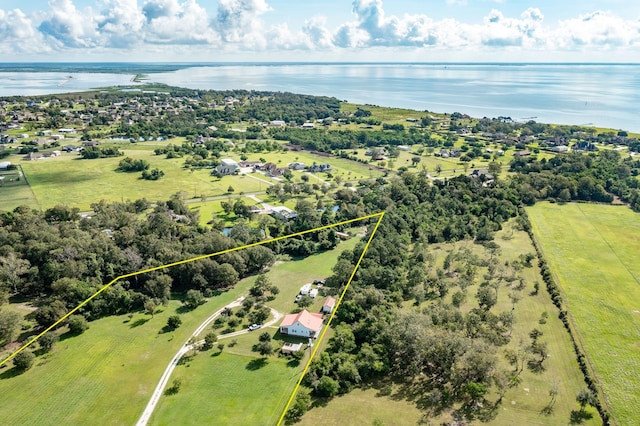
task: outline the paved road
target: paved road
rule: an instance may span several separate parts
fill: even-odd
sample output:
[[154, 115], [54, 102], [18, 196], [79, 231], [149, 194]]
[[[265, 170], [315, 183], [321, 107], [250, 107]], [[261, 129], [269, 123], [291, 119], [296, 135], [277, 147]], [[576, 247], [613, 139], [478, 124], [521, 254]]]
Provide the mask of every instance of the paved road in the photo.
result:
[[[146, 426], [152, 414], [155, 409], [173, 371], [183, 356], [192, 349], [194, 345], [188, 343], [191, 338], [197, 336], [205, 330], [225, 309], [240, 306], [245, 297], [243, 296], [221, 308], [205, 320], [192, 334], [187, 342], [185, 342], [172, 359], [161, 377], [145, 409], [135, 426]], [[275, 323], [282, 317], [281, 313], [271, 308], [271, 312], [273, 319], [263, 325], [263, 329]], [[218, 339], [233, 337], [250, 332], [246, 329], [238, 331], [218, 336]], [[203, 339], [194, 344], [198, 346], [204, 343]]]

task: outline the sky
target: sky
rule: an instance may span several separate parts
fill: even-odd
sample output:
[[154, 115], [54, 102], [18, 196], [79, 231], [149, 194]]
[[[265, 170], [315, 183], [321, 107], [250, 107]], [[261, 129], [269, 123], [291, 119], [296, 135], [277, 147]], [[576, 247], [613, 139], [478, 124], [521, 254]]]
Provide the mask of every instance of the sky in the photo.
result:
[[0, 0], [0, 62], [58, 61], [187, 62], [544, 62], [640, 62], [640, 0], [323, 0], [104, 0]]

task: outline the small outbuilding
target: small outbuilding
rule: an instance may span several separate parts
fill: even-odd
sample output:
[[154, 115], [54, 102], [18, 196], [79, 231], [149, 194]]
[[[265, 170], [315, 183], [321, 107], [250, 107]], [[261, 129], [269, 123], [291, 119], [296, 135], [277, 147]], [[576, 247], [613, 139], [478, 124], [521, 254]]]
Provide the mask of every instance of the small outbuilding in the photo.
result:
[[325, 300], [322, 307], [321, 312], [324, 313], [328, 314], [332, 312], [335, 306], [336, 302], [335, 298], [328, 296]]
[[284, 354], [291, 354], [298, 351], [302, 349], [302, 343], [284, 343], [284, 344], [281, 349], [281, 353]]

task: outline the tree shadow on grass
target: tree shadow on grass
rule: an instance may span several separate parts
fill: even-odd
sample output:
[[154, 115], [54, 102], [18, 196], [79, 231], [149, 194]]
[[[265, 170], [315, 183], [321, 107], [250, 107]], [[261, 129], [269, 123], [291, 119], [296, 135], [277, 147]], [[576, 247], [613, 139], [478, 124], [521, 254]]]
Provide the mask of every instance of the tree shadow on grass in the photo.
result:
[[24, 371], [21, 370], [15, 367], [8, 369], [2, 373], [0, 375], [0, 380], [3, 380], [12, 378], [21, 375]]
[[311, 408], [315, 408], [326, 407], [331, 400], [333, 398], [315, 397], [311, 405]]
[[267, 358], [259, 358], [251, 360], [248, 364], [247, 364], [245, 368], [250, 371], [255, 371], [261, 368], [262, 368], [268, 364], [268, 362]]
[[295, 359], [291, 359], [291, 360], [287, 362], [287, 367], [294, 368], [299, 366], [300, 364], [300, 360]]
[[177, 314], [181, 314], [190, 312], [194, 310], [196, 308], [185, 305], [182, 305], [178, 307], [175, 310]]
[[151, 319], [147, 318], [140, 318], [134, 321], [135, 322], [130, 323], [130, 328], [135, 328], [143, 325], [149, 321]]
[[593, 415], [592, 413], [582, 410], [572, 410], [570, 416], [570, 424], [574, 425], [583, 423], [585, 420], [589, 420], [592, 419]]

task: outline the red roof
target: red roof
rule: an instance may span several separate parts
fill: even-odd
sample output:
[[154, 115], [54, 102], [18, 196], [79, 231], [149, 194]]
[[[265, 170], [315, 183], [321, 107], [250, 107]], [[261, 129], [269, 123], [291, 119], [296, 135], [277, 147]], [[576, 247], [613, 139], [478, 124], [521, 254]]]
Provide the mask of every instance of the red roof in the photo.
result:
[[299, 313], [286, 315], [280, 325], [282, 327], [289, 327], [299, 322], [306, 328], [317, 332], [321, 329], [322, 325], [322, 319], [323, 315], [318, 313], [310, 313], [305, 309]]
[[330, 296], [326, 298], [324, 302], [323, 307], [325, 306], [334, 307], [336, 303], [336, 301], [332, 296], [331, 298]]

